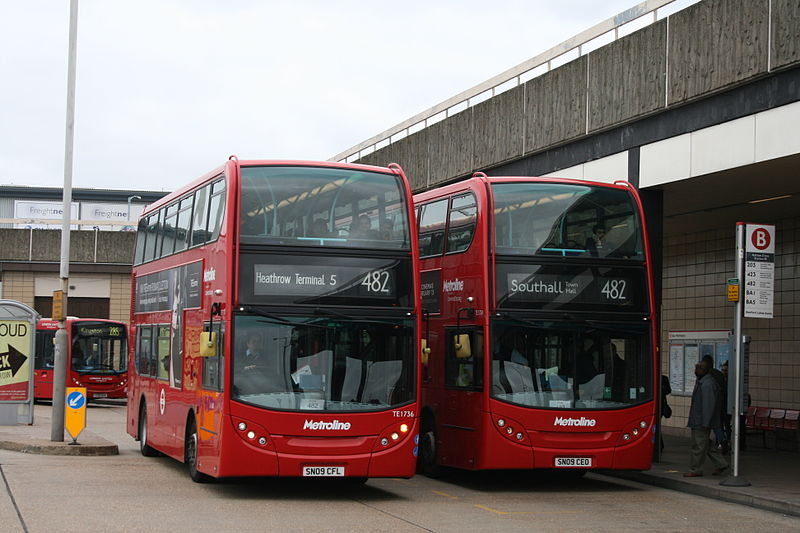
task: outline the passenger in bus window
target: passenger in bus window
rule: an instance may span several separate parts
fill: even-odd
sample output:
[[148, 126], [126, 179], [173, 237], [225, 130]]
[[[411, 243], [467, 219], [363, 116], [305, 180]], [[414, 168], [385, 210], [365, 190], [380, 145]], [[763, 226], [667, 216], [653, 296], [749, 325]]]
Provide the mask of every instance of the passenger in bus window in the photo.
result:
[[385, 218], [380, 221], [380, 237], [384, 240], [392, 240], [393, 224], [392, 220], [388, 218]]
[[324, 219], [319, 218], [314, 220], [311, 224], [309, 228], [308, 237], [317, 237], [326, 238], [331, 236], [327, 223]]
[[356, 227], [351, 230], [350, 237], [364, 239], [377, 239], [379, 235], [378, 231], [372, 229], [372, 222], [368, 215], [362, 215], [358, 218]]
[[606, 229], [600, 225], [595, 225], [593, 228], [593, 234], [586, 241], [585, 247], [593, 257], [602, 254], [605, 243]]
[[248, 339], [246, 343], [246, 349], [239, 363], [242, 370], [247, 371], [253, 370], [263, 365], [262, 364], [261, 341], [258, 335], [252, 334]]

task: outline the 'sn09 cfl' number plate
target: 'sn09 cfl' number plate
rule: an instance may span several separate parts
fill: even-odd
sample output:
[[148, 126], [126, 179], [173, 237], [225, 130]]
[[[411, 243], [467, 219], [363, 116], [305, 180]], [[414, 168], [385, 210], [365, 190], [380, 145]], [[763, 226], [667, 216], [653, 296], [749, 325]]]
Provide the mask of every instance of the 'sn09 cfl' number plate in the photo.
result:
[[581, 468], [588, 468], [592, 467], [592, 458], [588, 457], [555, 457], [555, 467], [563, 467], [570, 468], [568, 467]]
[[342, 466], [303, 466], [303, 477], [343, 477], [345, 474], [345, 468]]

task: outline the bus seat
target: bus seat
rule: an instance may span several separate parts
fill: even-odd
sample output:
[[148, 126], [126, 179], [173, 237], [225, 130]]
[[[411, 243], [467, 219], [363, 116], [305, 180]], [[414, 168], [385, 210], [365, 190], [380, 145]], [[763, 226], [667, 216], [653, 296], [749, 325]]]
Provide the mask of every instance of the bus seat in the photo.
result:
[[508, 361], [504, 364], [506, 376], [510, 384], [512, 393], [521, 392], [527, 392], [537, 390], [539, 388], [534, 386], [531, 370], [528, 366]]
[[568, 390], [571, 388], [570, 384], [571, 380], [563, 380], [560, 376], [556, 374], [551, 374], [548, 378], [550, 389], [555, 391], [562, 390]]
[[603, 373], [594, 377], [588, 382], [579, 386], [580, 399], [585, 400], [595, 400], [602, 399], [605, 382], [605, 374]]

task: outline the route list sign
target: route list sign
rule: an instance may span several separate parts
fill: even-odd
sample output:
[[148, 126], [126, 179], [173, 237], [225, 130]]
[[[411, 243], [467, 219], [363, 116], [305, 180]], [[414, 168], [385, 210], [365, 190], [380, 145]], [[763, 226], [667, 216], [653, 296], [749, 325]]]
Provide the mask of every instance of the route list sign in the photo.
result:
[[744, 299], [744, 317], [757, 318], [773, 318], [773, 312], [775, 268], [775, 225], [746, 224], [745, 235]]

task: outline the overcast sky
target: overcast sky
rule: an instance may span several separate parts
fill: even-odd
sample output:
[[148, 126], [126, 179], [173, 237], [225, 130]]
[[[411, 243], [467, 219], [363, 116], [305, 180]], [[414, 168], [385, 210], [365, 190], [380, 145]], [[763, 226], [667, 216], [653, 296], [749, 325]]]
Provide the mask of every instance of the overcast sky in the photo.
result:
[[[635, 5], [638, 0], [505, 0], [493, 2], [470, 0], [341, 1], [195, 0], [80, 0], [76, 100], [74, 187], [158, 190], [172, 190], [224, 162], [231, 153], [243, 159], [326, 159], [434, 105], [552, 47], [586, 29]], [[0, 0], [0, 184], [63, 186], [69, 0]]]

